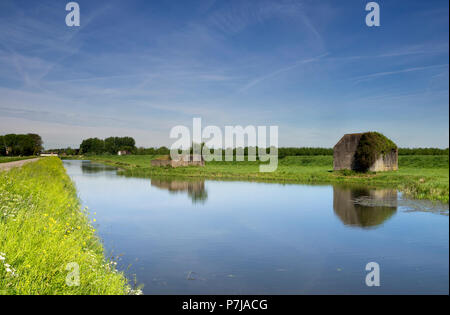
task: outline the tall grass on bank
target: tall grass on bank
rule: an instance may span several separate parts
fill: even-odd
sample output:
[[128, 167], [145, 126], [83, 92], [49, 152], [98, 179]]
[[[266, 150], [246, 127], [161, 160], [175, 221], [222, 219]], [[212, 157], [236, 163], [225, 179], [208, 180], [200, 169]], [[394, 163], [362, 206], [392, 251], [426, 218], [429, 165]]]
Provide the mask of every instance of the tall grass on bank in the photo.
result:
[[[58, 294], [127, 294], [134, 293], [129, 287], [126, 278], [114, 268], [115, 263], [105, 259], [102, 245], [89, 221], [85, 210], [81, 210], [75, 189], [60, 160], [56, 158], [48, 158], [28, 164], [19, 169], [14, 169], [8, 172], [0, 172], [0, 294], [30, 294], [35, 295]], [[66, 278], [73, 279], [69, 284], [76, 284], [73, 265], [69, 265], [69, 270], [65, 270], [71, 262], [79, 265], [79, 285], [68, 286]]]

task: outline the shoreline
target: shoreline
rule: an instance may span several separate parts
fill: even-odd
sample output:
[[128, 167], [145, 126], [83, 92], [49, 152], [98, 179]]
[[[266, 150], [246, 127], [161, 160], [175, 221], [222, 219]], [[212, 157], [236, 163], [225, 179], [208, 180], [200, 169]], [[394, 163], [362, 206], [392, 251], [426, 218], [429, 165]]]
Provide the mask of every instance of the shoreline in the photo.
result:
[[[0, 201], [2, 208], [0, 215], [0, 234], [7, 242], [0, 243], [0, 292], [7, 295], [53, 295], [57, 294], [72, 295], [88, 295], [92, 294], [121, 295], [132, 294], [137, 291], [132, 290], [124, 274], [116, 270], [114, 261], [106, 257], [102, 242], [96, 232], [93, 221], [88, 218], [88, 210], [82, 207], [75, 186], [60, 160], [56, 158], [46, 158], [0, 174]], [[3, 264], [7, 264], [6, 268], [1, 268]]]
[[[142, 177], [173, 177], [193, 179], [224, 180], [235, 180], [287, 184], [300, 184], [323, 185], [339, 184], [362, 185], [369, 188], [394, 188], [411, 198], [438, 201], [449, 204], [448, 166], [448, 156], [441, 157], [436, 160], [443, 159], [440, 164], [448, 167], [436, 167], [433, 158], [423, 158], [423, 156], [413, 156], [410, 167], [403, 167], [398, 171], [374, 173], [358, 173], [351, 171], [332, 171], [329, 162], [331, 157], [323, 156], [313, 156], [297, 157], [285, 160], [281, 158], [278, 170], [272, 173], [258, 173], [259, 162], [207, 162], [205, 167], [186, 167], [180, 168], [154, 167], [150, 166], [150, 160], [156, 156], [133, 156], [129, 155], [124, 157], [110, 156], [93, 156], [70, 158], [79, 160], [83, 159], [120, 168], [120, 174], [125, 176]], [[419, 162], [431, 165], [428, 167], [414, 167]]]

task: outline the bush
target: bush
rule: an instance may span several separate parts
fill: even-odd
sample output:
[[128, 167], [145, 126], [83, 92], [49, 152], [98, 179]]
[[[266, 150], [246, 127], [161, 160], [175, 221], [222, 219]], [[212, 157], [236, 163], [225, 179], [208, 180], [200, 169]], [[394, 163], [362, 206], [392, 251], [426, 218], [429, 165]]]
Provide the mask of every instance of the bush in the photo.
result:
[[365, 172], [369, 170], [369, 169], [380, 156], [398, 150], [396, 144], [386, 137], [380, 133], [376, 132], [367, 132], [362, 135], [359, 142], [355, 155], [355, 169], [359, 171]]

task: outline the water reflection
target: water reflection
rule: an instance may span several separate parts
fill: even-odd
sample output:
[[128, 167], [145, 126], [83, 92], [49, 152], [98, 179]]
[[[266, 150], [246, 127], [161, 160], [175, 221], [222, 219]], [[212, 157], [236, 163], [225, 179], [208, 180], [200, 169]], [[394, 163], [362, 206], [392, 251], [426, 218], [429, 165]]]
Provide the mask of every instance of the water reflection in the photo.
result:
[[[92, 163], [89, 161], [81, 161], [81, 169], [83, 174], [91, 174], [102, 173], [110, 171], [116, 171], [117, 169], [118, 168], [102, 164]], [[69, 163], [70, 165], [70, 162], [66, 162]]]
[[204, 180], [199, 180], [195, 181], [193, 180], [176, 180], [164, 178], [151, 178], [151, 184], [152, 186], [167, 190], [171, 193], [175, 193], [186, 192], [191, 199], [193, 203], [205, 203], [208, 197], [207, 192], [205, 188], [205, 184]]
[[398, 198], [396, 190], [386, 189], [380, 189], [372, 190], [361, 188], [350, 188], [334, 186], [333, 189], [333, 208], [335, 213], [345, 225], [355, 226], [363, 228], [369, 228], [379, 226], [394, 215], [397, 210], [397, 202]]
[[[135, 276], [138, 284], [144, 284], [144, 294], [244, 294], [403, 294], [407, 293], [430, 294], [448, 294], [449, 225], [448, 217], [422, 212], [406, 212], [404, 197], [397, 200], [395, 191], [358, 189], [351, 187], [265, 184], [240, 181], [190, 181], [185, 178], [154, 178], [138, 177], [126, 177], [128, 173], [110, 169], [100, 165], [89, 166], [90, 162], [64, 161], [67, 172], [75, 182], [81, 202], [95, 212], [97, 234], [103, 241], [107, 257], [120, 255], [118, 267], [132, 280]], [[383, 266], [389, 266], [389, 284], [375, 289], [365, 285], [364, 265], [373, 260]], [[200, 197], [205, 203], [200, 206], [193, 203]], [[188, 194], [195, 200], [191, 203]]]

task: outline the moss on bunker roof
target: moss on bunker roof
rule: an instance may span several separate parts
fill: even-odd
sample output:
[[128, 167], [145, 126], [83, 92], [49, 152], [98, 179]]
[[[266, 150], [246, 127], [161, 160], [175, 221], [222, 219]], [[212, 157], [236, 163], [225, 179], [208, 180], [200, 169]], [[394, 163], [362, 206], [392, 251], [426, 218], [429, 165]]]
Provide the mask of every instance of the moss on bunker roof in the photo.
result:
[[362, 134], [357, 147], [355, 155], [355, 162], [359, 170], [363, 171], [367, 171], [380, 156], [389, 153], [398, 149], [396, 144], [391, 140], [382, 134], [378, 132], [366, 132]]

